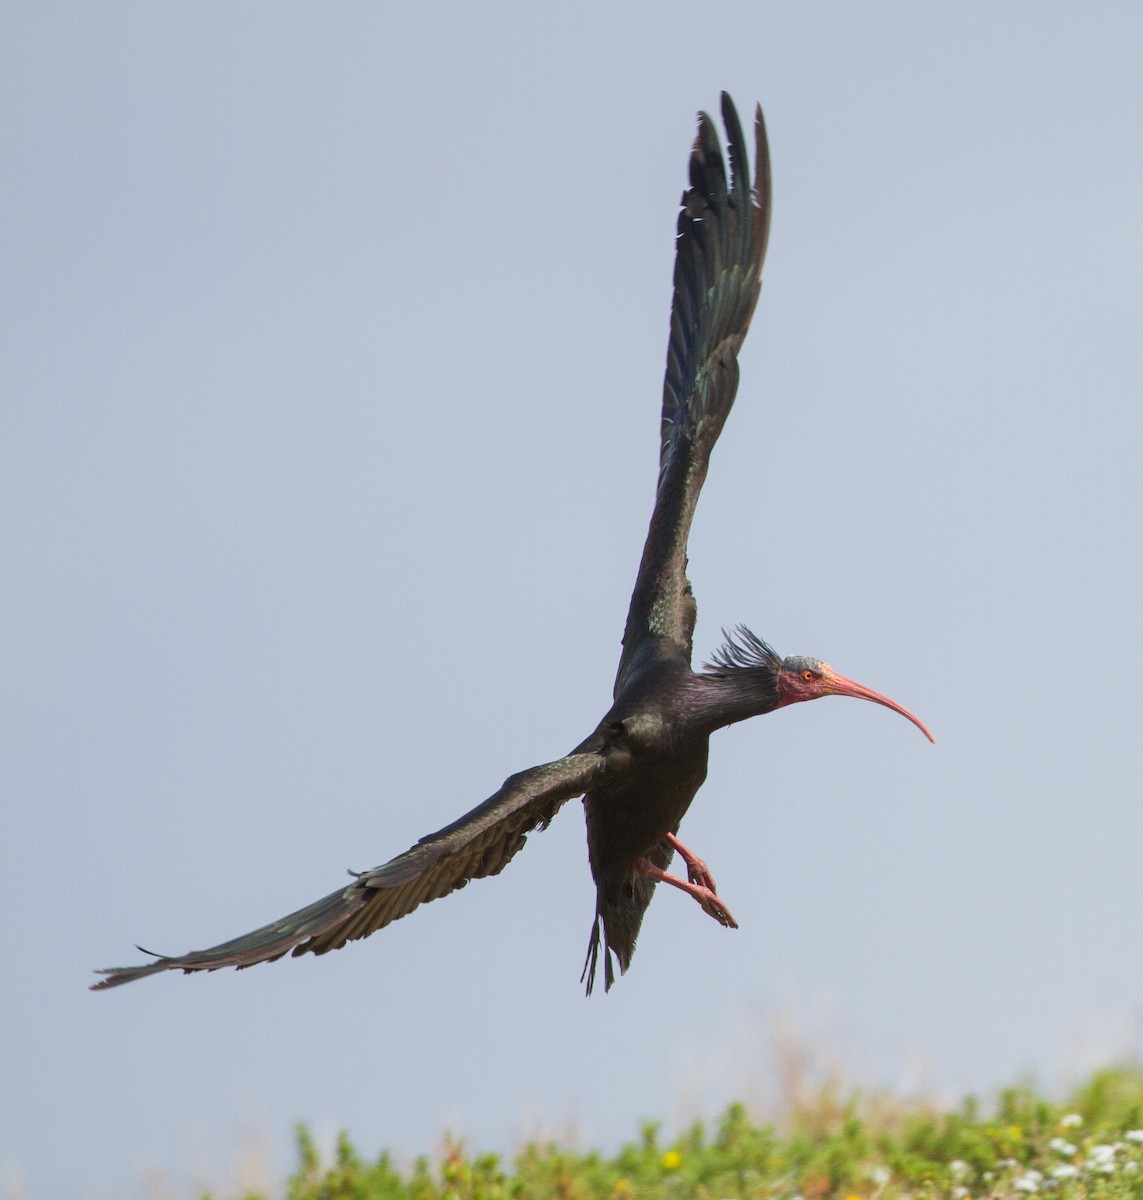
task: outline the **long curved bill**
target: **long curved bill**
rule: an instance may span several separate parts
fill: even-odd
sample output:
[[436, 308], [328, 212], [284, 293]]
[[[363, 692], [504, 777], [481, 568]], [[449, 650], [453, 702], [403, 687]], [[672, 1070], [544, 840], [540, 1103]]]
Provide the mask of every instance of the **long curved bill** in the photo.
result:
[[886, 707], [898, 713], [914, 724], [926, 737], [930, 742], [935, 744], [935, 739], [923, 722], [911, 712], [893, 700], [831, 670], [829, 677], [830, 691], [836, 694], [870, 701]]

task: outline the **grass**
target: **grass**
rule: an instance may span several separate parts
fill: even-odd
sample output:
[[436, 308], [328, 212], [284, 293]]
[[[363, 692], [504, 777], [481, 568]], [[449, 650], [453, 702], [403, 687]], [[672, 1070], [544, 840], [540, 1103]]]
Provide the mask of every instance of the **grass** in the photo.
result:
[[[1007, 1088], [985, 1114], [971, 1097], [951, 1113], [856, 1095], [844, 1096], [831, 1084], [797, 1100], [778, 1125], [756, 1124], [741, 1105], [732, 1105], [712, 1127], [698, 1122], [680, 1136], [664, 1141], [656, 1124], [644, 1125], [639, 1136], [613, 1156], [571, 1150], [550, 1142], [526, 1145], [509, 1163], [492, 1154], [469, 1153], [462, 1143], [447, 1138], [438, 1159], [419, 1158], [410, 1170], [398, 1170], [387, 1153], [368, 1160], [342, 1134], [332, 1162], [323, 1162], [305, 1125], [297, 1128], [298, 1166], [285, 1185], [286, 1200], [728, 1200], [902, 1200], [1051, 1197], [1055, 1200], [1143, 1200], [1143, 1068], [1131, 1067], [1098, 1071], [1062, 1104], [1050, 1102], [1027, 1087]], [[250, 1193], [241, 1200], [271, 1200], [262, 1193]]]

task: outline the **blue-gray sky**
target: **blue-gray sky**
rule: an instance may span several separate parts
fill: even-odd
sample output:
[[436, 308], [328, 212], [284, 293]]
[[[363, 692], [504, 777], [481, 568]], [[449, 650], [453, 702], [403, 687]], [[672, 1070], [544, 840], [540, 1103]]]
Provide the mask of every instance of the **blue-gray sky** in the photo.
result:
[[[1143, 1049], [1140, 558], [1143, 349], [1143, 14], [1136, 5], [659, 3], [623, 5], [8, 5], [0, 34], [2, 405], [0, 409], [0, 759], [4, 1017], [0, 1030], [0, 1184], [39, 1197], [142, 1195], [157, 1171], [182, 1195], [198, 1180], [232, 1188], [251, 1138], [285, 1171], [295, 1119], [406, 1155], [432, 1149], [445, 1126], [489, 1149], [573, 1127], [582, 1141], [614, 1146], [648, 1116], [676, 1123], [773, 1090], [775, 1021], [836, 1049], [856, 1084], [983, 1092], [1028, 1070], [1050, 1086], [1095, 1062]], [[720, 88], [768, 114], [776, 186], [771, 248], [737, 404], [715, 456], [691, 544], [700, 655], [716, 647], [720, 626], [744, 621], [786, 653], [811, 653], [915, 709], [937, 733], [936, 748], [883, 708], [840, 701], [804, 706], [722, 733], [684, 835], [709, 861], [742, 929], [723, 931], [682, 895], [656, 896], [629, 976], [587, 1002], [578, 981], [594, 903], [577, 803], [505, 871], [337, 954], [210, 976], [166, 976], [102, 996], [87, 993], [91, 968], [135, 961], [133, 942], [174, 953], [211, 944], [306, 903], [480, 802], [512, 771], [565, 753], [607, 708], [624, 616], [653, 494], [675, 220], [697, 108], [715, 108]]]

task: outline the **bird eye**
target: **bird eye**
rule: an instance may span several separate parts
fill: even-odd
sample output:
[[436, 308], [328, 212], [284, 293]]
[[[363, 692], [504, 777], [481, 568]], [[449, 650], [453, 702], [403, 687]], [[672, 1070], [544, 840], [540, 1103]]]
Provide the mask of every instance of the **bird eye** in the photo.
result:
[[807, 682], [813, 682], [817, 677], [816, 672], [810, 669], [805, 669], [802, 673], [803, 680]]

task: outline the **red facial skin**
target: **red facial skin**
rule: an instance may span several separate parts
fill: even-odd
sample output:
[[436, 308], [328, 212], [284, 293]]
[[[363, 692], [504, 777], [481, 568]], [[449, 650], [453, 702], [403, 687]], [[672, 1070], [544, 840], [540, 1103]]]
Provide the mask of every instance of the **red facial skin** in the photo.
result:
[[778, 684], [780, 699], [778, 707], [831, 695], [847, 696], [874, 702], [895, 711], [913, 723], [931, 742], [936, 742], [929, 730], [918, 717], [891, 699], [837, 673], [826, 664], [814, 659], [786, 659], [779, 673]]

